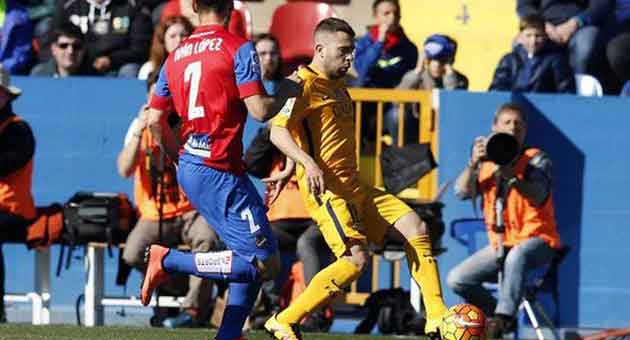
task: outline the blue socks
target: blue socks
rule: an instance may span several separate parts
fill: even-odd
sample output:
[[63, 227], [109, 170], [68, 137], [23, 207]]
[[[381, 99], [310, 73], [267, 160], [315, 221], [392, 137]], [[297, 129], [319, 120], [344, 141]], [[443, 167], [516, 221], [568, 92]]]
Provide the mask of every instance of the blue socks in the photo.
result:
[[221, 324], [215, 340], [231, 340], [240, 338], [242, 334], [242, 328], [256, 300], [261, 284], [259, 281], [248, 283], [230, 282], [229, 287], [228, 300]]
[[199, 253], [182, 252], [172, 248], [163, 260], [163, 267], [168, 272], [178, 272], [197, 276], [203, 278], [219, 280], [227, 280], [231, 282], [238, 282], [245, 283], [258, 281], [258, 272], [254, 265], [231, 251]]
[[233, 340], [241, 337], [243, 326], [254, 304], [261, 286], [257, 269], [254, 265], [231, 251], [197, 253], [181, 252], [172, 248], [163, 260], [163, 267], [168, 272], [178, 272], [209, 279], [229, 281], [229, 293], [228, 300], [221, 325], [215, 340]]

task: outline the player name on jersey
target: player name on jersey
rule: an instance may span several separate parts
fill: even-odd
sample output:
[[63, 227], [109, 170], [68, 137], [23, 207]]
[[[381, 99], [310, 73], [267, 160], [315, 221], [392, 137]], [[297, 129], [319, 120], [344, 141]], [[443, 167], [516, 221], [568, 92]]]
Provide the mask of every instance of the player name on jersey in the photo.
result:
[[222, 38], [208, 38], [198, 41], [193, 42], [195, 43], [185, 43], [181, 46], [177, 48], [175, 52], [174, 61], [176, 62], [183, 58], [198, 54], [206, 51], [213, 52], [220, 51], [223, 40]]

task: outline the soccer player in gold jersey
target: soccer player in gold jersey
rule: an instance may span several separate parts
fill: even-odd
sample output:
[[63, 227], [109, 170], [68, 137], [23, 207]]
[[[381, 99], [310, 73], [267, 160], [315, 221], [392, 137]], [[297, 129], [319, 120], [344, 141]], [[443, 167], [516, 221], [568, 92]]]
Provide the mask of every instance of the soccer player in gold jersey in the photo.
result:
[[[426, 333], [435, 335], [446, 308], [443, 301], [436, 260], [432, 254], [430, 240], [424, 223], [411, 208], [394, 196], [359, 182], [354, 135], [355, 128], [351, 99], [345, 87], [343, 79], [352, 64], [354, 48], [354, 30], [344, 21], [337, 18], [329, 18], [320, 22], [315, 29], [315, 53], [311, 64], [297, 71], [303, 86], [301, 94], [287, 104], [271, 121], [271, 141], [283, 152], [298, 164], [297, 173], [300, 191], [309, 212], [318, 224], [325, 239], [337, 258], [335, 262], [318, 273], [311, 281], [306, 290], [283, 311], [271, 317], [265, 324], [265, 329], [277, 340], [294, 340], [301, 339], [297, 326], [301, 319], [325, 303], [359, 277], [368, 260], [367, 243], [382, 243], [389, 228], [393, 226], [406, 240], [406, 252], [411, 274], [421, 287], [427, 314]], [[283, 178], [279, 177], [277, 188], [281, 188]], [[295, 163], [289, 162], [288, 166], [291, 171]]]

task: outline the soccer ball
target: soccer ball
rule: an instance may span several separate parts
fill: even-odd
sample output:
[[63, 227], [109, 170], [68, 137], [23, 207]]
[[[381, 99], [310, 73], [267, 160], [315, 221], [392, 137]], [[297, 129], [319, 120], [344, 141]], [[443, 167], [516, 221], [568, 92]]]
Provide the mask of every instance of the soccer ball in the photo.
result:
[[470, 304], [458, 304], [453, 306], [447, 311], [439, 328], [442, 340], [481, 340], [485, 339], [485, 317], [483, 312], [478, 308]]

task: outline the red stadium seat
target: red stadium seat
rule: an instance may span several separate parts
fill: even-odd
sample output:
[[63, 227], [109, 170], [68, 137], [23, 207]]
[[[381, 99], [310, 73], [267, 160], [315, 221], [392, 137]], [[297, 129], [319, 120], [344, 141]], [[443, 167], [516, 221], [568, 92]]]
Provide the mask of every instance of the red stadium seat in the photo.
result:
[[234, 9], [240, 13], [242, 17], [242, 21], [239, 24], [243, 26], [241, 31], [244, 32], [247, 39], [252, 39], [253, 34], [253, 30], [252, 15], [250, 10], [244, 5], [242, 1], [234, 0]]
[[313, 54], [313, 31], [316, 25], [323, 19], [330, 17], [335, 16], [332, 6], [328, 4], [317, 2], [309, 2], [303, 1], [287, 3], [278, 7], [274, 12], [270, 29], [270, 33], [278, 39], [281, 50], [281, 57], [288, 65], [306, 61], [311, 58]]

